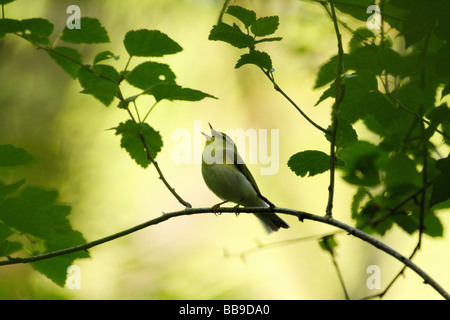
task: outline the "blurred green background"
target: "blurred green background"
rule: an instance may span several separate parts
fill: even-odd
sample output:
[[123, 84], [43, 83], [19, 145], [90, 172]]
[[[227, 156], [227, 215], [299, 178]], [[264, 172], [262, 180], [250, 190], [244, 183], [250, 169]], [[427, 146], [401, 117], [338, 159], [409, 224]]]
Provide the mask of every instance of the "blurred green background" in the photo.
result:
[[[224, 253], [238, 253], [267, 243], [324, 234], [335, 230], [331, 227], [309, 221], [302, 223], [291, 217], [284, 217], [292, 228], [268, 236], [252, 215], [212, 214], [176, 218], [89, 250], [93, 258], [75, 261], [81, 271], [81, 289], [60, 288], [27, 265], [0, 267], [0, 299], [341, 299], [345, 296], [328, 253], [320, 249], [317, 239], [253, 251], [243, 260], [236, 256], [227, 257]], [[220, 12], [222, 1], [203, 0], [77, 1], [83, 16], [99, 18], [111, 37], [111, 44], [81, 46], [84, 62], [92, 61], [94, 55], [102, 50], [110, 50], [122, 58], [113, 64], [119, 69], [124, 69], [127, 57], [122, 41], [126, 31], [144, 28], [161, 30], [184, 47], [181, 53], [154, 60], [169, 64], [177, 76], [179, 84], [206, 92], [220, 98], [195, 102], [163, 101], [152, 112], [147, 122], [163, 136], [164, 146], [157, 159], [167, 179], [180, 195], [197, 207], [211, 206], [220, 200], [206, 188], [201, 175], [200, 164], [173, 164], [172, 149], [180, 142], [170, 139], [176, 129], [187, 129], [194, 137], [194, 121], [202, 121], [204, 131], [209, 121], [216, 129], [279, 129], [279, 173], [261, 176], [259, 164], [249, 165], [262, 192], [277, 205], [324, 215], [328, 191], [328, 173], [311, 178], [299, 178], [285, 165], [290, 156], [299, 151], [313, 149], [328, 151], [328, 144], [321, 133], [304, 120], [278, 92], [255, 66], [233, 67], [242, 52], [222, 42], [208, 41], [208, 35]], [[125, 229], [168, 212], [183, 209], [160, 181], [154, 168], [141, 169], [120, 146], [120, 139], [108, 129], [129, 118], [125, 111], [115, 108], [116, 100], [108, 109], [91, 96], [80, 94], [81, 86], [66, 75], [43, 50], [35, 50], [28, 42], [8, 34], [0, 43], [0, 143], [9, 143], [27, 150], [38, 160], [32, 165], [2, 172], [5, 182], [26, 176], [28, 183], [59, 190], [61, 202], [72, 206], [71, 223], [90, 241]], [[275, 35], [283, 37], [282, 42], [266, 43], [262, 48], [272, 56], [277, 82], [289, 96], [323, 127], [327, 127], [330, 119], [330, 101], [313, 108], [322, 91], [312, 89], [318, 68], [338, 51], [332, 22], [318, 4], [296, 0], [274, 1], [249, 0], [230, 2], [256, 11], [258, 16], [276, 15], [280, 16], [280, 26]], [[381, 270], [382, 290], [403, 266], [399, 262], [355, 238], [342, 234], [337, 237], [337, 259], [351, 298], [360, 298], [377, 292], [366, 287], [367, 267], [376, 264]], [[450, 289], [450, 259], [447, 227], [450, 219], [448, 213], [439, 215], [444, 227], [444, 239], [434, 239], [424, 236], [422, 250], [413, 260], [445, 288]], [[22, 19], [42, 16], [55, 24], [54, 38], [64, 28], [68, 15], [66, 9], [73, 1], [17, 1], [5, 6], [7, 18]], [[408, 269], [384, 298], [389, 299], [431, 299], [441, 297]], [[334, 210], [337, 219], [350, 223], [350, 203], [355, 190], [340, 179], [338, 174]], [[416, 244], [417, 235], [410, 236], [396, 228], [382, 240], [405, 255], [409, 255]], [[360, 139], [377, 140], [358, 123], [356, 127]], [[137, 100], [144, 111], [153, 102], [150, 97]], [[343, 20], [356, 27], [362, 25], [341, 14]], [[124, 87], [124, 97], [133, 94], [133, 89]], [[342, 29], [344, 45], [351, 35]], [[142, 62], [143, 58], [133, 58], [132, 67]]]

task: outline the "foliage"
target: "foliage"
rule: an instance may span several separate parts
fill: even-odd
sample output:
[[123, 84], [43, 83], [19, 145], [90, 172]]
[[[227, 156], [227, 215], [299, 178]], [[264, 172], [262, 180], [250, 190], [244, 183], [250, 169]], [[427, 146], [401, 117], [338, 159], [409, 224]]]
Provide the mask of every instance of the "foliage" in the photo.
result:
[[[450, 159], [438, 151], [447, 150], [450, 139], [450, 112], [444, 97], [450, 94], [450, 3], [445, 0], [384, 0], [380, 1], [381, 23], [378, 29], [367, 29], [368, 14], [366, 9], [374, 3], [369, 0], [339, 0], [335, 1], [315, 1], [322, 5], [335, 23], [339, 22], [353, 34], [344, 53], [340, 52], [326, 60], [317, 72], [314, 88], [324, 90], [315, 107], [323, 108], [326, 101], [333, 101], [330, 110], [332, 121], [327, 129], [319, 128], [331, 145], [330, 154], [320, 150], [301, 151], [291, 156], [287, 164], [296, 175], [310, 177], [327, 172], [334, 175], [334, 166], [342, 172], [344, 180], [356, 189], [351, 206], [351, 216], [357, 227], [368, 233], [383, 235], [397, 225], [407, 233], [439, 237], [443, 236], [443, 228], [436, 211], [450, 206], [448, 182], [450, 178]], [[154, 107], [162, 100], [196, 101], [215, 97], [202, 91], [181, 86], [169, 65], [149, 59], [128, 70], [133, 57], [156, 58], [181, 52], [183, 47], [160, 30], [130, 30], [126, 34], [122, 42], [128, 54], [126, 68], [118, 70], [115, 63], [120, 58], [109, 50], [98, 52], [91, 64], [84, 60], [77, 45], [109, 43], [108, 33], [97, 18], [82, 17], [82, 29], [63, 28], [58, 38], [72, 46], [52, 46], [49, 39], [54, 31], [54, 25], [44, 18], [18, 19], [0, 18], [0, 38], [8, 34], [19, 36], [47, 53], [72, 79], [77, 79], [84, 94], [91, 95], [107, 108], [116, 101], [116, 107], [127, 112], [129, 117], [112, 129], [120, 138], [120, 144], [137, 164], [145, 168], [153, 164], [161, 175], [155, 159], [163, 146], [162, 136], [146, 121]], [[72, 208], [58, 203], [56, 191], [25, 185], [24, 179], [10, 183], [0, 182], [0, 255], [10, 259], [10, 255], [25, 248], [34, 255], [86, 243], [81, 233], [72, 229], [67, 218]], [[286, 96], [274, 80], [274, 61], [268, 53], [259, 49], [259, 43], [282, 41], [281, 37], [273, 37], [280, 23], [278, 16], [258, 17], [253, 10], [233, 5], [224, 8], [224, 15], [210, 31], [209, 40], [224, 42], [245, 51], [235, 64], [235, 68], [251, 65], [258, 67], [273, 83], [276, 90]], [[87, 251], [77, 252], [33, 263], [33, 267], [60, 286], [64, 286], [66, 269], [74, 259], [88, 257]], [[0, 145], [0, 166], [6, 167], [27, 165], [35, 159], [24, 150], [10, 145]], [[334, 8], [362, 22], [360, 28], [353, 30], [335, 16]], [[355, 129], [356, 122], [362, 124], [379, 138], [377, 142], [363, 140]], [[155, 103], [144, 112], [139, 113], [138, 100], [143, 94], [153, 96]], [[321, 248], [332, 253], [338, 245], [332, 236], [320, 239]], [[139, 91], [131, 97], [122, 97], [121, 86], [124, 80]], [[288, 98], [291, 102], [311, 124], [315, 123]], [[2, 6], [14, 0], [5, 0]]]
[[[73, 46], [51, 46], [49, 38], [54, 32], [54, 25], [48, 20], [41, 18], [18, 20], [5, 18], [0, 20], [0, 38], [8, 34], [14, 34], [23, 38], [39, 49], [45, 50], [52, 59], [73, 79], [77, 79], [82, 88], [81, 92], [92, 96], [108, 107], [117, 99], [117, 107], [127, 111], [130, 118], [113, 128], [121, 140], [120, 144], [139, 165], [145, 168], [153, 162], [163, 145], [163, 140], [158, 131], [145, 121], [156, 104], [163, 100], [199, 101], [207, 97], [214, 98], [212, 95], [193, 89], [180, 86], [176, 81], [176, 77], [168, 64], [151, 61], [146, 61], [138, 65], [131, 70], [127, 70], [132, 57], [160, 57], [181, 52], [183, 47], [159, 30], [132, 30], [126, 33], [123, 42], [125, 49], [129, 55], [127, 65], [124, 70], [118, 71], [114, 65], [105, 63], [118, 61], [119, 57], [110, 51], [102, 51], [96, 54], [91, 65], [84, 61], [81, 53], [74, 45], [109, 43], [110, 39], [108, 33], [97, 18], [81, 17], [80, 22], [82, 29], [70, 29], [66, 26], [59, 35], [60, 40]], [[24, 186], [25, 179], [8, 184], [0, 182], [0, 255], [9, 258], [11, 254], [23, 249], [30, 251], [34, 255], [50, 252], [82, 244], [86, 242], [81, 233], [72, 229], [67, 218], [72, 207], [57, 203], [58, 192], [38, 187]], [[65, 286], [66, 270], [76, 258], [85, 258], [90, 255], [85, 251], [80, 251], [32, 263], [34, 268], [48, 277], [59, 286]], [[0, 166], [5, 167], [26, 165], [35, 159], [24, 150], [10, 145], [0, 145]], [[141, 95], [150, 95], [154, 97], [155, 102], [142, 119], [136, 103]], [[122, 96], [120, 85], [124, 80], [141, 91], [137, 94], [126, 98]], [[17, 234], [23, 234], [22, 241], [10, 241]], [[135, 106], [135, 115], [130, 111], [130, 104]]]
[[[0, 181], [0, 255], [8, 257], [12, 254], [26, 248], [34, 254], [50, 252], [87, 242], [79, 231], [73, 230], [67, 217], [70, 213], [71, 206], [57, 204], [58, 192], [54, 190], [47, 190], [41, 187], [31, 186], [26, 186], [24, 179], [8, 184]], [[60, 286], [64, 286], [67, 269], [76, 258], [85, 258], [90, 256], [85, 250], [70, 254], [56, 257], [51, 260], [43, 260], [32, 263], [33, 268], [45, 275]], [[12, 167], [25, 165], [35, 160], [32, 156], [24, 150], [10, 145], [0, 145], [0, 167]], [[9, 239], [15, 234], [22, 234], [21, 241]]]
[[[383, 19], [389, 26], [389, 32], [385, 32], [386, 26], [379, 30], [370, 30], [364, 26], [352, 31], [353, 35], [348, 45], [348, 51], [342, 55], [344, 69], [337, 75], [339, 55], [333, 56], [318, 69], [314, 89], [327, 87], [315, 106], [321, 104], [329, 98], [336, 98], [336, 82], [338, 77], [345, 95], [336, 111], [337, 129], [335, 139], [337, 169], [342, 170], [346, 182], [358, 187], [353, 202], [352, 219], [366, 231], [383, 234], [396, 224], [409, 233], [419, 231], [434, 237], [443, 235], [443, 228], [434, 209], [449, 199], [448, 182], [449, 173], [448, 158], [442, 160], [438, 151], [439, 145], [449, 144], [450, 130], [450, 112], [446, 102], [441, 103], [443, 97], [449, 93], [450, 66], [448, 62], [450, 37], [448, 25], [450, 8], [448, 2], [442, 1], [431, 2], [422, 0], [410, 1], [391, 0], [381, 2]], [[225, 14], [238, 20], [228, 24], [222, 21], [212, 28], [209, 38], [226, 42], [238, 48], [249, 50], [239, 58], [236, 68], [252, 63], [267, 72], [271, 72], [273, 63], [269, 54], [254, 49], [259, 42], [281, 40], [281, 38], [258, 38], [275, 33], [279, 23], [277, 17], [256, 18], [256, 12], [237, 6], [229, 6]], [[297, 152], [288, 160], [288, 165], [294, 173], [301, 176], [313, 176], [330, 170], [330, 156], [319, 149]], [[356, 19], [366, 22], [370, 16], [365, 12], [373, 1], [335, 1], [336, 8]], [[358, 139], [358, 135], [352, 126], [358, 121], [363, 122], [368, 129], [379, 136], [379, 144]], [[408, 51], [394, 47], [394, 40], [399, 35], [404, 37]], [[324, 136], [330, 141], [331, 124]], [[330, 14], [327, 2], [321, 2]], [[425, 27], [416, 21], [425, 21]]]

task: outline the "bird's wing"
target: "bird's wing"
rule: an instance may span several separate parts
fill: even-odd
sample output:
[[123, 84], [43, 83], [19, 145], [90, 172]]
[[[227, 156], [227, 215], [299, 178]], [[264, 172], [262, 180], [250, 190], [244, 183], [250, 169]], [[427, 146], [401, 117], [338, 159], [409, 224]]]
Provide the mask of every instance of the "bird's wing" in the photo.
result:
[[259, 196], [260, 192], [255, 180], [252, 175], [245, 163], [237, 151], [236, 149], [236, 154], [233, 149], [226, 148], [226, 155], [227, 159], [233, 159], [233, 162], [237, 168], [242, 174], [248, 178], [251, 184], [256, 191]]

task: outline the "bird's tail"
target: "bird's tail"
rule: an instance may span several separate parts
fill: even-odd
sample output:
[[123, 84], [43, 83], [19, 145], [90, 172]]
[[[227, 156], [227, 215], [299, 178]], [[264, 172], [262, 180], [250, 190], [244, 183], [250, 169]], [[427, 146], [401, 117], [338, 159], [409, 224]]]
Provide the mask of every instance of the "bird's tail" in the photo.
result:
[[282, 219], [274, 213], [254, 213], [255, 215], [260, 221], [267, 232], [268, 233], [274, 232], [279, 230], [281, 228], [289, 228], [289, 225]]
[[[289, 228], [289, 225], [282, 219], [277, 215], [275, 213], [269, 212], [262, 212], [260, 213], [254, 213], [254, 214], [259, 220], [261, 222], [267, 233], [271, 233], [277, 231], [281, 228], [285, 228], [285, 229]], [[261, 203], [261, 206], [268, 207], [270, 206], [268, 204], [264, 202], [264, 204]]]

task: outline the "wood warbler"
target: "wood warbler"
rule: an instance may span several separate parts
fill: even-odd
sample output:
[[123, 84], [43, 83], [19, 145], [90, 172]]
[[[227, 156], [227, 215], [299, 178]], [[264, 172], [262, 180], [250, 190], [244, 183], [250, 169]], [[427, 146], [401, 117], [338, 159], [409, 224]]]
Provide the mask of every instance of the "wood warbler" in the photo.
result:
[[[267, 199], [262, 196], [257, 185], [255, 180], [239, 154], [236, 146], [230, 137], [223, 133], [216, 130], [210, 125], [212, 137], [205, 134], [207, 141], [202, 156], [202, 174], [205, 182], [208, 187], [213, 193], [226, 202], [232, 202], [245, 207], [270, 207]], [[253, 213], [261, 222], [268, 233], [276, 231], [280, 228], [290, 228], [287, 223], [274, 213], [269, 212]], [[215, 206], [217, 208], [220, 204]]]

